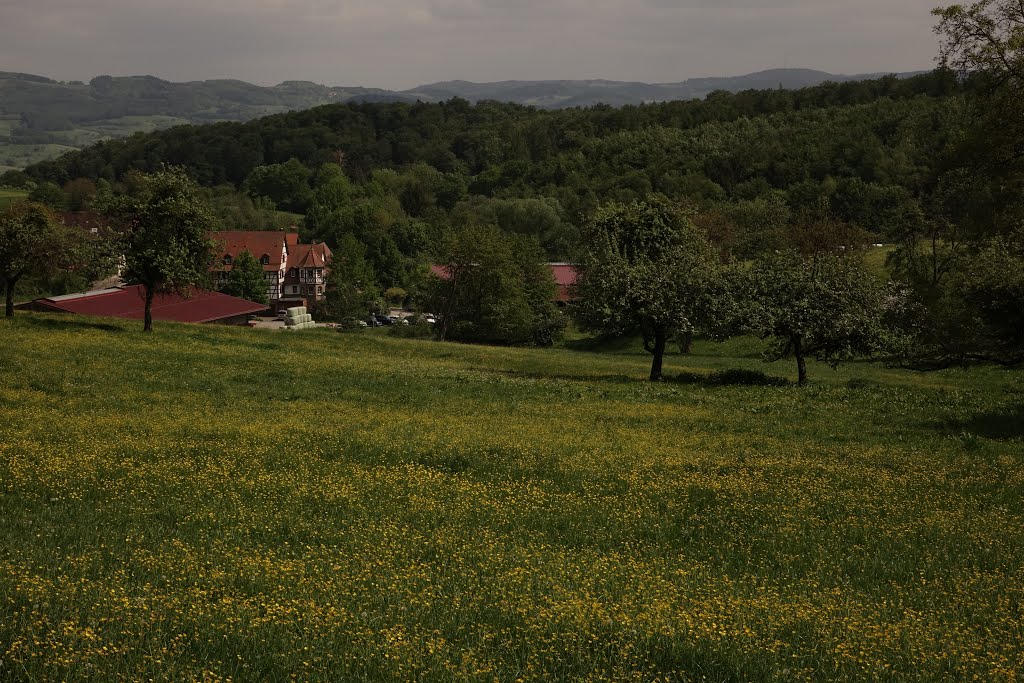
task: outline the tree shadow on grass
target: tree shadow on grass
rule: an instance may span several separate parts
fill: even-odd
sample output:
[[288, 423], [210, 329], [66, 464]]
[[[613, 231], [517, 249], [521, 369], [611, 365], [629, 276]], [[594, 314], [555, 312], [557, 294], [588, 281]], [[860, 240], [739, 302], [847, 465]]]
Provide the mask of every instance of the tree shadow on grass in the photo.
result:
[[564, 348], [571, 351], [610, 353], [637, 350], [641, 348], [638, 337], [627, 335], [599, 335], [591, 337], [587, 337], [565, 342]]
[[120, 332], [125, 331], [121, 327], [107, 323], [93, 322], [80, 319], [73, 319], [43, 318], [32, 316], [20, 318], [19, 321], [30, 326], [43, 329], [58, 330], [95, 329], [110, 332]]
[[996, 440], [1011, 440], [1024, 438], [1024, 404], [1002, 408], [997, 410], [978, 413], [966, 419], [941, 421], [930, 423], [935, 428], [953, 433], [965, 432], [973, 435]]
[[707, 374], [691, 372], [686, 372], [666, 378], [668, 382], [712, 387], [729, 386], [757, 386], [761, 387], [768, 386], [775, 387], [788, 386], [792, 383], [786, 379], [768, 375], [760, 371], [741, 369], [726, 369], [712, 372]]

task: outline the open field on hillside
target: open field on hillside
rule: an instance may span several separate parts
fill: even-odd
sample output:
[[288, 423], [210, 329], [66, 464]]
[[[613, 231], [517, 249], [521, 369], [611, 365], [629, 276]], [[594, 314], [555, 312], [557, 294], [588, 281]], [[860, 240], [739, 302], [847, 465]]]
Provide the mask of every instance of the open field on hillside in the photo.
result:
[[762, 366], [752, 342], [697, 346], [695, 357], [670, 357], [666, 370], [680, 381], [647, 384], [648, 357], [625, 348], [616, 353], [494, 349], [322, 331], [293, 334], [159, 324], [148, 338], [138, 324], [22, 315], [0, 328], [0, 680], [569, 680], [844, 681], [1021, 680], [1024, 655], [1024, 374], [989, 367], [922, 375], [860, 363], [838, 371], [812, 365], [810, 388], [758, 381], [756, 373], [714, 373], [738, 368], [792, 379], [790, 365]]
[[77, 147], [55, 144], [0, 144], [0, 165], [11, 168], [22, 168], [43, 161], [56, 158], [67, 152], [75, 151]]
[[0, 210], [4, 209], [10, 204], [18, 200], [27, 198], [29, 193], [26, 191], [18, 190], [7, 188], [0, 188]]
[[84, 128], [101, 139], [126, 136], [139, 132], [146, 133], [178, 125], [187, 125], [189, 120], [178, 117], [153, 115], [155, 116], [125, 116], [107, 120], [92, 122]]
[[20, 125], [19, 119], [11, 118], [6, 118], [2, 115], [0, 115], [0, 140], [6, 142], [9, 138], [12, 130]]
[[112, 119], [96, 121], [81, 127], [47, 132], [46, 142], [11, 142], [18, 139], [12, 136], [13, 131], [21, 126], [18, 120], [0, 119], [0, 164], [5, 169], [23, 168], [28, 165], [55, 158], [66, 152], [73, 151], [111, 138], [126, 137], [136, 133], [144, 133], [190, 123], [187, 119], [169, 116], [125, 116]]

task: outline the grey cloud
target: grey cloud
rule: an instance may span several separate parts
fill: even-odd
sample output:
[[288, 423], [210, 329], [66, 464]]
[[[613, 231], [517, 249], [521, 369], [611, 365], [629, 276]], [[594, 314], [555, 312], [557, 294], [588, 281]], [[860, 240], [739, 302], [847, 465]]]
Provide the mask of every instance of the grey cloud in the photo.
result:
[[430, 81], [457, 78], [479, 80], [563, 78], [603, 78], [665, 82], [710, 75], [731, 75], [789, 64], [845, 73], [929, 68], [936, 50], [929, 13], [935, 0], [817, 0], [785, 0], [769, 3], [746, 0], [687, 0], [343, 0], [92, 0], [87, 7], [71, 0], [0, 0], [0, 69], [26, 71], [64, 79], [86, 79], [98, 74], [151, 74], [175, 80], [232, 77], [266, 84], [288, 79], [307, 79], [333, 84], [403, 88]]

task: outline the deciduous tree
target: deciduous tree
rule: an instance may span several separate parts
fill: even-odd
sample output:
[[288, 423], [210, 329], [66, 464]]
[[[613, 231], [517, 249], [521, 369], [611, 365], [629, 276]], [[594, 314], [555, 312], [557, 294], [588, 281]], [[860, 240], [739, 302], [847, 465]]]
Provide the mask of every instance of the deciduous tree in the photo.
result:
[[50, 182], [42, 182], [32, 189], [29, 195], [29, 200], [45, 205], [50, 208], [58, 211], [66, 208], [67, 201], [64, 193], [57, 184]]
[[313, 195], [309, 183], [312, 174], [303, 164], [294, 158], [285, 163], [260, 166], [253, 169], [244, 182], [244, 188], [251, 197], [268, 197], [278, 206], [290, 211], [305, 212]]
[[195, 286], [210, 286], [209, 272], [212, 261], [213, 244], [207, 234], [217, 226], [212, 211], [204, 201], [196, 184], [179, 169], [165, 169], [149, 175], [141, 174], [137, 177], [132, 194], [119, 196], [111, 204], [111, 211], [130, 226], [124, 241], [125, 268], [123, 275], [127, 282], [143, 285], [145, 295], [144, 331], [152, 332], [152, 304], [156, 294], [173, 292], [187, 297]]
[[748, 277], [744, 301], [743, 330], [774, 342], [766, 354], [767, 361], [793, 357], [797, 364], [799, 385], [807, 382], [806, 358], [814, 358], [835, 365], [842, 361], [869, 355], [884, 348], [886, 333], [883, 323], [885, 304], [885, 291], [865, 268], [858, 256], [838, 251], [824, 251], [804, 256], [793, 249], [764, 255], [754, 263]]
[[267, 283], [264, 269], [261, 263], [248, 251], [242, 251], [234, 261], [227, 281], [220, 290], [226, 294], [242, 298], [257, 303], [268, 304]]
[[439, 316], [437, 328], [439, 338], [458, 341], [509, 344], [548, 344], [557, 331], [559, 314], [553, 302], [557, 286], [536, 238], [504, 233], [494, 226], [473, 226], [449, 235], [443, 248], [444, 277], [435, 278], [427, 288], [426, 305]]
[[339, 239], [330, 263], [325, 300], [318, 305], [318, 313], [335, 320], [341, 320], [345, 318], [362, 318], [376, 308], [381, 298], [374, 271], [365, 258], [366, 247], [351, 234], [345, 234]]
[[662, 378], [664, 353], [670, 336], [691, 332], [705, 321], [718, 264], [717, 256], [703, 232], [677, 207], [662, 199], [648, 201], [605, 205], [583, 229], [588, 252], [580, 265], [573, 313], [583, 329], [612, 334], [644, 333], [646, 347], [653, 355], [650, 379], [655, 382]]
[[14, 202], [0, 213], [0, 271], [5, 289], [5, 317], [14, 316], [14, 302], [15, 288], [22, 278], [29, 275], [44, 276], [79, 264], [80, 258], [84, 252], [85, 235], [76, 229], [63, 226], [45, 205], [29, 201]]

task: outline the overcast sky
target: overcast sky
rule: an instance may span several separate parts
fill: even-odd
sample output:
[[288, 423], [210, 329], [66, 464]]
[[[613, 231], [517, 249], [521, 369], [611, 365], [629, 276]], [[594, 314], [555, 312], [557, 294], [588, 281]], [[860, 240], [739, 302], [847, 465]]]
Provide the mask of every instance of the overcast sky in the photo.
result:
[[288, 79], [399, 89], [435, 81], [458, 79], [478, 81], [600, 78], [668, 83], [694, 77], [737, 75], [782, 66], [814, 68], [841, 74], [932, 69], [937, 48], [929, 12], [940, 0], [469, 0], [0, 0], [0, 70], [21, 71], [63, 80], [87, 80], [97, 75], [153, 75], [174, 81], [232, 77], [268, 86]]

